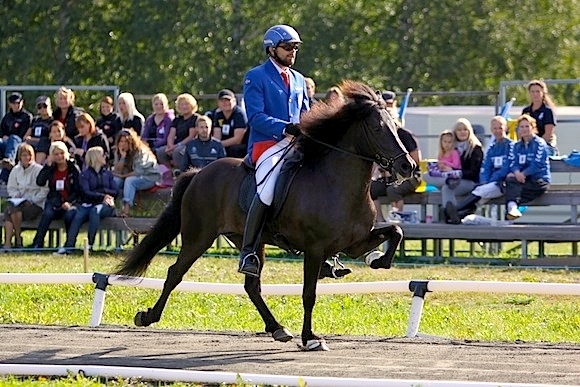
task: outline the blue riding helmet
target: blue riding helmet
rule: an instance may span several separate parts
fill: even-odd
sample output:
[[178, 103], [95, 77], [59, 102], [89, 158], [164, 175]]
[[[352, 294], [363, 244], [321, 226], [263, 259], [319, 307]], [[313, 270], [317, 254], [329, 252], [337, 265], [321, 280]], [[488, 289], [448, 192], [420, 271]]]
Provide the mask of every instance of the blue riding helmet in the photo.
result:
[[299, 35], [295, 29], [287, 25], [276, 25], [269, 28], [266, 32], [263, 39], [263, 46], [267, 53], [269, 47], [275, 47], [282, 43], [302, 43]]

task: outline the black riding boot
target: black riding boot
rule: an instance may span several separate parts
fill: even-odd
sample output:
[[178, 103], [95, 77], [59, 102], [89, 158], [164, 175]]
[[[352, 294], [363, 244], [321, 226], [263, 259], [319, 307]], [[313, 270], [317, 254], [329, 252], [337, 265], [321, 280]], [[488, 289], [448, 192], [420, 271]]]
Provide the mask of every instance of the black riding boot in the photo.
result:
[[269, 207], [261, 201], [258, 195], [256, 195], [253, 200], [247, 215], [243, 239], [242, 248], [240, 252], [239, 272], [250, 276], [259, 277], [260, 269], [260, 261], [256, 251], [259, 241], [262, 229], [265, 222], [267, 211]]
[[474, 213], [477, 209], [477, 202], [482, 198], [479, 196], [470, 194], [459, 202], [457, 206], [457, 211], [461, 219], [467, 215]]

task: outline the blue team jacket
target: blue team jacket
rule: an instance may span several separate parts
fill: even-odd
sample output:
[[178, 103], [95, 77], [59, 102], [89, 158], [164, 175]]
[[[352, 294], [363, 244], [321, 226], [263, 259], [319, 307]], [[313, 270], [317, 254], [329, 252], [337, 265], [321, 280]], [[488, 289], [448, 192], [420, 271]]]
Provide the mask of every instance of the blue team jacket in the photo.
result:
[[248, 119], [248, 124], [250, 131], [248, 145], [248, 152], [252, 153], [253, 143], [264, 141], [279, 141], [283, 139], [283, 130], [287, 123], [298, 123], [302, 112], [309, 110], [309, 100], [307, 94], [304, 76], [295, 70], [289, 68], [290, 82], [290, 87], [288, 91], [281, 77], [271, 59], [266, 62], [248, 71], [245, 77], [243, 91], [245, 107]]
[[494, 142], [487, 151], [480, 172], [480, 183], [484, 184], [492, 182], [496, 182], [503, 181], [510, 171], [510, 164], [509, 155], [514, 142], [510, 139], [504, 138], [499, 142]]
[[548, 183], [551, 183], [551, 178], [550, 167], [548, 158], [549, 154], [545, 140], [535, 134], [530, 141], [526, 144], [523, 140], [519, 140], [514, 144], [510, 153], [510, 172], [521, 171], [525, 176], [535, 180], [542, 180]]

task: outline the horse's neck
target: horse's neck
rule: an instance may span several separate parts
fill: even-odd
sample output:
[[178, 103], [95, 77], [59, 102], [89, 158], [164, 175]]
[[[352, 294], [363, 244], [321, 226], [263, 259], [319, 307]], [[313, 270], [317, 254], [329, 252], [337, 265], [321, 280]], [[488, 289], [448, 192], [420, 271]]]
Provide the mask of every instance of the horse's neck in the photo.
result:
[[320, 166], [321, 170], [328, 171], [334, 175], [338, 176], [338, 178], [344, 181], [343, 188], [343, 193], [359, 194], [366, 195], [366, 190], [368, 190], [368, 184], [371, 178], [372, 170], [372, 164], [366, 161], [357, 158], [353, 155], [344, 153], [335, 150], [331, 150], [321, 161]]

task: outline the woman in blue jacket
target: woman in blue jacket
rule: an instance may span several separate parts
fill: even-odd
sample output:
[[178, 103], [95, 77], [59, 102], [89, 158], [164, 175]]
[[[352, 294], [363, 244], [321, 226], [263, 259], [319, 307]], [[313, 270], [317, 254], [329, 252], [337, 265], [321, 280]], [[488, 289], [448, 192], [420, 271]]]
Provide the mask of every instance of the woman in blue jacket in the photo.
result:
[[537, 135], [538, 131], [536, 121], [534, 118], [527, 114], [522, 114], [517, 121], [517, 128], [519, 139], [514, 145], [510, 154], [510, 171], [507, 176], [506, 181], [506, 219], [511, 220], [518, 219], [522, 215], [518, 208], [520, 204], [532, 201], [546, 192], [551, 182], [551, 177], [549, 161], [549, 149], [545, 140]]
[[85, 161], [88, 167], [81, 173], [80, 178], [82, 201], [74, 218], [70, 227], [64, 247], [60, 248], [55, 254], [61, 255], [66, 254], [70, 250], [74, 249], [77, 237], [81, 227], [87, 220], [89, 221], [88, 232], [88, 237], [89, 249], [94, 243], [96, 234], [99, 228], [100, 219], [107, 217], [113, 216], [115, 212], [115, 205], [114, 198], [117, 191], [112, 172], [104, 168], [107, 164], [103, 147], [93, 147], [87, 150], [85, 157]]

